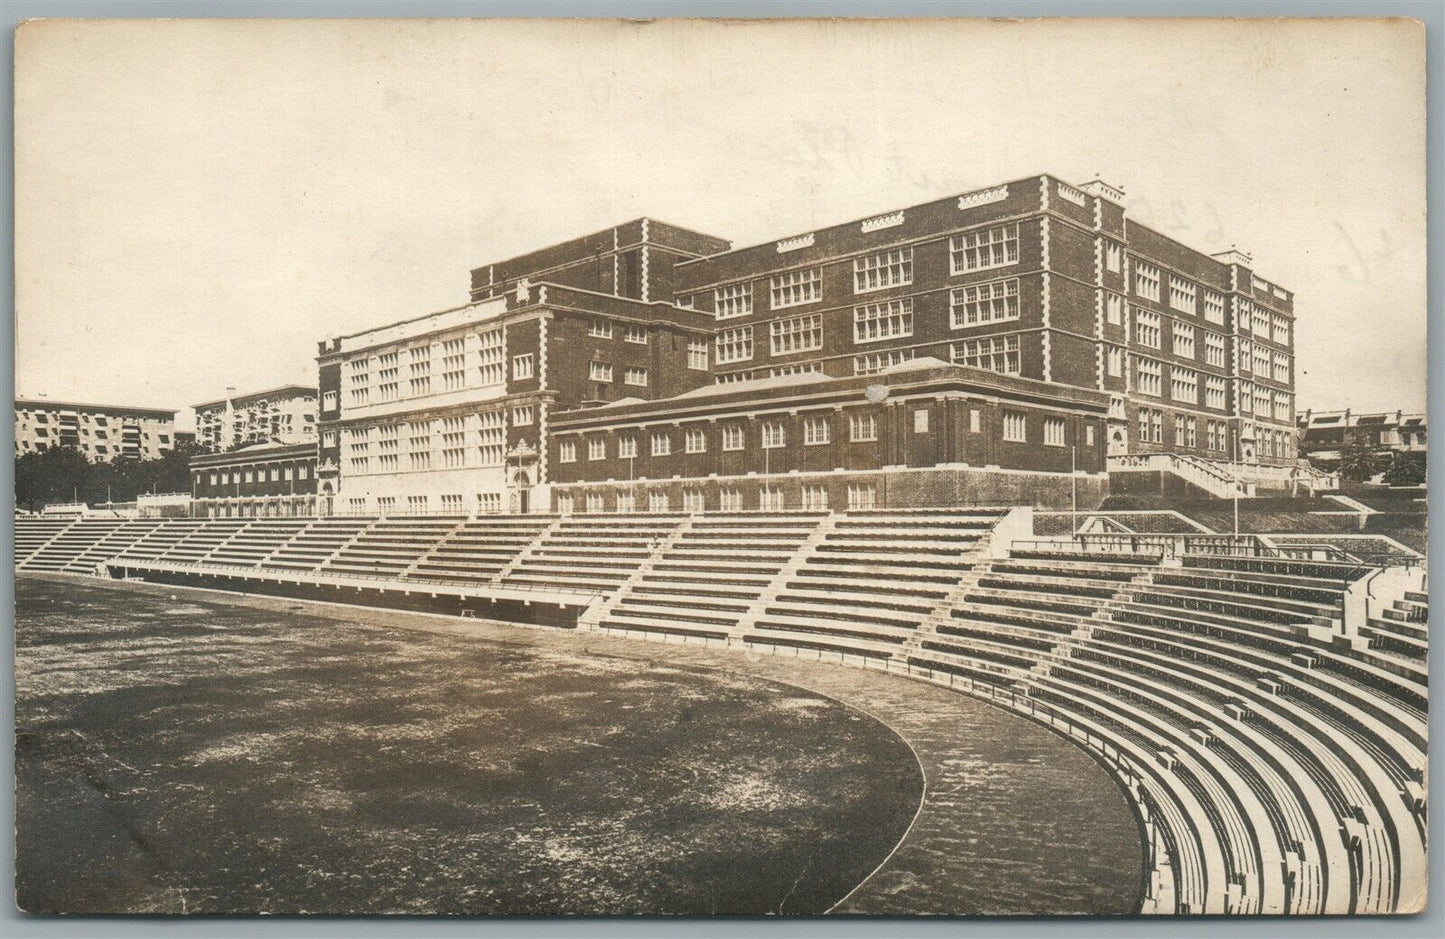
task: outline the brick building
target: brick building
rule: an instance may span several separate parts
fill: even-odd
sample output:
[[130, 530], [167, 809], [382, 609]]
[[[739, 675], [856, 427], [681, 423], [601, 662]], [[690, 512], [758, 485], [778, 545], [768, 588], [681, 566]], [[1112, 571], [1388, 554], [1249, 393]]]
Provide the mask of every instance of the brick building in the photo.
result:
[[223, 451], [247, 444], [274, 442], [289, 444], [316, 441], [317, 393], [316, 387], [288, 385], [241, 396], [230, 395], [224, 399], [193, 405], [196, 416], [196, 439], [201, 446], [210, 451]]
[[[1062, 503], [1080, 488], [1097, 501], [1108, 458], [1173, 455], [1269, 477], [1295, 463], [1293, 296], [1256, 275], [1243, 252], [1204, 255], [1126, 217], [1121, 191], [1098, 180], [1075, 187], [1044, 174], [736, 250], [720, 239], [646, 218], [472, 271], [469, 305], [324, 342], [320, 354], [322, 508], [349, 512], [438, 512], [641, 509], [636, 483], [646, 474], [645, 500], [656, 506], [852, 504], [931, 505], [945, 499]], [[889, 445], [842, 446], [844, 427], [871, 386], [894, 402], [872, 414]], [[803, 399], [835, 408], [827, 442], [799, 443], [824, 430]], [[743, 441], [737, 449], [712, 439], [726, 422], [741, 422]], [[781, 497], [769, 486], [726, 483], [747, 477], [790, 477]], [[626, 477], [611, 450], [623, 444], [627, 428], [636, 438]], [[891, 482], [895, 476], [933, 481], [924, 486]], [[606, 437], [599, 460], [582, 457]], [[688, 424], [706, 412], [711, 430]], [[706, 450], [688, 453], [700, 430]]]
[[317, 451], [314, 443], [282, 444], [277, 442], [246, 445], [232, 451], [197, 455], [190, 462], [192, 481], [192, 514], [198, 517], [278, 517], [316, 514], [316, 473]]
[[175, 410], [75, 403], [36, 398], [15, 400], [15, 456], [59, 446], [77, 450], [94, 462], [110, 462], [118, 458], [141, 460], [157, 459], [175, 448]]
[[[718, 239], [644, 219], [578, 240], [472, 271], [473, 303], [321, 343], [319, 360], [322, 503], [337, 512], [524, 512], [546, 509], [546, 437], [551, 416], [559, 410], [629, 398], [660, 399], [712, 382], [707, 352], [713, 335], [711, 317], [651, 298], [659, 287], [671, 290], [673, 261], [728, 246]], [[544, 276], [571, 283], [533, 283], [531, 278]], [[598, 292], [591, 285], [620, 292]]]

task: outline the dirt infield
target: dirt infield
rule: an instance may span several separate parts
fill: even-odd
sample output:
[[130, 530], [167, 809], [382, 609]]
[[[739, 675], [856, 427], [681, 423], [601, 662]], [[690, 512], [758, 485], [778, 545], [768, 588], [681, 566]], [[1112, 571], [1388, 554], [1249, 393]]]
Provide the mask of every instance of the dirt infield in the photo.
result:
[[[817, 693], [768, 679], [789, 663], [764, 663], [751, 675], [691, 665], [672, 648], [643, 657], [578, 647], [580, 637], [517, 629], [522, 641], [489, 641], [436, 619], [437, 631], [379, 628], [389, 614], [262, 601], [235, 603], [206, 593], [25, 577], [17, 582], [18, 891], [22, 907], [39, 912], [805, 913], [826, 911], [889, 856], [889, 863], [840, 912], [983, 912], [1006, 896], [1014, 911], [1129, 912], [1137, 902], [1138, 848], [1131, 818], [1108, 780], [1082, 754], [1038, 728], [958, 696], [891, 678], [815, 667]], [[889, 727], [835, 700], [834, 674], [842, 688], [882, 680], [897, 696], [888, 722], [944, 754], [924, 757], [933, 807], [910, 829], [922, 786], [919, 759]], [[968, 760], [931, 738], [957, 734], [960, 719], [968, 722]], [[1066, 793], [1077, 802], [1058, 818], [1037, 816]], [[961, 711], [930, 721], [931, 699]]]

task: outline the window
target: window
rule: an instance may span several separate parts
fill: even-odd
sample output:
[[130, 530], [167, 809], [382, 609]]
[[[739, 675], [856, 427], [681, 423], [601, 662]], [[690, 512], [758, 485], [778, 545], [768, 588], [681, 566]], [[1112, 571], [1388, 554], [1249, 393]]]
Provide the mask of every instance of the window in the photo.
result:
[[925, 434], [929, 432], [929, 411], [925, 409], [918, 409], [913, 412], [913, 432], [916, 434]]
[[1252, 331], [1258, 336], [1262, 338], [1268, 338], [1270, 334], [1270, 328], [1268, 318], [1266, 312], [1255, 305], [1252, 309]]
[[771, 449], [784, 447], [786, 438], [785, 429], [782, 422], [775, 421], [762, 423], [762, 445], [764, 449]]
[[571, 463], [576, 462], [577, 456], [577, 449], [575, 441], [568, 440], [559, 442], [559, 462], [564, 463]]
[[742, 283], [717, 288], [714, 292], [714, 311], [716, 319], [724, 319], [751, 314], [753, 310], [752, 283]]
[[1246, 332], [1250, 330], [1252, 319], [1252, 305], [1248, 300], [1240, 299], [1238, 302], [1238, 330]]
[[431, 433], [430, 424], [423, 422], [410, 424], [409, 451], [410, 468], [414, 470], [431, 468]]
[[594, 338], [598, 338], [609, 339], [613, 337], [613, 326], [611, 322], [603, 319], [593, 319], [589, 325], [588, 336]]
[[1206, 376], [1206, 407], [1223, 410], [1226, 406], [1226, 382], [1224, 378]]
[[1271, 337], [1274, 342], [1286, 345], [1289, 345], [1289, 324], [1285, 317], [1279, 314], [1272, 314], [1271, 319]]
[[214, 472], [209, 473], [209, 485], [214, 487], [214, 486], [218, 485], [218, 474]]
[[828, 509], [828, 496], [826, 487], [819, 485], [806, 485], [803, 489], [803, 509], [810, 511], [824, 511]]
[[1161, 342], [1160, 317], [1158, 313], [1141, 308], [1134, 307], [1134, 339], [1137, 344], [1155, 349], [1160, 348]]
[[478, 512], [490, 514], [500, 513], [501, 509], [501, 494], [494, 492], [478, 494], [477, 498]]
[[1289, 395], [1281, 392], [1274, 393], [1274, 418], [1279, 421], [1290, 421], [1293, 417], [1291, 403]]
[[505, 436], [504, 414], [501, 410], [478, 413], [478, 452], [481, 466], [495, 466], [503, 463]]
[[1140, 357], [1137, 361], [1137, 385], [1139, 393], [1158, 397], [1162, 396], [1162, 372], [1161, 363], [1155, 360]]
[[1011, 224], [953, 236], [950, 240], [951, 270], [955, 274], [1009, 265], [1018, 262], [1018, 224]]
[[321, 446], [324, 448], [334, 448], [337, 444], [336, 431], [328, 430], [321, 434]]
[[827, 417], [807, 417], [804, 421], [804, 446], [828, 444], [831, 439], [831, 426]]
[[1253, 351], [1253, 371], [1256, 376], [1262, 378], [1269, 378], [1271, 373], [1270, 370], [1271, 360], [1269, 351], [1261, 345], [1255, 344]]
[[531, 352], [514, 356], [512, 362], [512, 374], [513, 380], [523, 380], [532, 378], [534, 373], [534, 357]]
[[699, 489], [686, 489], [683, 493], [683, 511], [690, 513], [699, 513], [704, 511], [705, 504], [703, 491]]
[[700, 429], [688, 429], [685, 433], [685, 453], [702, 453], [706, 451], [706, 436], [704, 431]]
[[604, 382], [613, 382], [613, 368], [611, 364], [597, 361], [593, 361], [589, 363], [589, 379], [593, 381]]
[[907, 337], [913, 335], [913, 302], [911, 298], [897, 300], [856, 307], [854, 311], [854, 342], [863, 343], [894, 338]]
[[785, 503], [783, 491], [780, 487], [772, 485], [764, 485], [760, 491], [759, 508], [763, 511], [784, 511]]
[[1175, 356], [1191, 359], [1195, 358], [1195, 330], [1193, 326], [1176, 321], [1171, 326], [1173, 352]]
[[618, 457], [622, 459], [630, 459], [637, 457], [637, 441], [635, 437], [630, 436], [618, 437]]
[[1019, 280], [1012, 279], [987, 284], [973, 285], [952, 290], [950, 296], [953, 329], [1009, 320], [1019, 319]]
[[850, 416], [850, 441], [855, 442], [877, 441], [877, 421], [875, 415], [867, 414]]
[[670, 501], [668, 493], [664, 491], [650, 491], [648, 497], [648, 511], [654, 513], [664, 513], [670, 511]]
[[1208, 365], [1220, 367], [1224, 367], [1226, 363], [1225, 340], [1223, 335], [1207, 331], [1204, 335], [1205, 345], [1205, 360]]
[[1196, 298], [1196, 289], [1194, 284], [1170, 274], [1169, 281], [1169, 305], [1172, 309], [1193, 314], [1197, 311]]
[[594, 514], [604, 512], [604, 500], [602, 494], [598, 493], [588, 493], [585, 498], [586, 513]]
[[632, 513], [636, 511], [636, 501], [635, 494], [628, 492], [626, 493], [619, 493], [617, 497], [617, 512], [622, 513]]
[[645, 387], [648, 383], [648, 374], [646, 368], [636, 367], [629, 367], [624, 370], [624, 384], [632, 386]]
[[1105, 264], [1106, 268], [1109, 272], [1118, 273], [1122, 270], [1122, 250], [1119, 244], [1112, 242], [1106, 242], [1105, 247]]
[[1024, 413], [1005, 411], [1003, 415], [1003, 440], [1009, 442], [1026, 442], [1026, 418]]
[[1123, 298], [1119, 295], [1110, 293], [1105, 295], [1105, 307], [1107, 322], [1113, 325], [1122, 325], [1123, 321]]
[[741, 491], [737, 489], [725, 489], [720, 491], [720, 510], [726, 512], [735, 512], [743, 510]]
[[533, 424], [534, 418], [534, 407], [531, 405], [516, 406], [512, 410], [512, 423], [513, 427], [529, 426]]
[[722, 450], [727, 451], [735, 451], [742, 450], [744, 445], [744, 433], [742, 425], [736, 424], [724, 425]]
[[723, 330], [715, 339], [715, 360], [718, 365], [750, 360], [753, 356], [753, 329], [750, 325]]
[[1253, 344], [1248, 340], [1240, 340], [1238, 347], [1239, 363], [1239, 367], [1242, 372], [1252, 372], [1252, 358]]
[[574, 497], [569, 493], [559, 493], [557, 496], [557, 512], [564, 515], [571, 514], [574, 510]]
[[1254, 411], [1254, 392], [1252, 383], [1246, 382], [1241, 382], [1239, 388], [1239, 397], [1238, 408], [1241, 415], [1248, 416]]
[[870, 510], [876, 507], [876, 490], [874, 484], [848, 484], [848, 510]]
[[1170, 370], [1171, 380], [1171, 397], [1176, 401], [1193, 404], [1197, 403], [1198, 395], [1198, 375], [1196, 371], [1175, 366], [1171, 366]]
[[1011, 334], [952, 344], [950, 351], [954, 363], [1004, 374], [1020, 375], [1019, 335]]
[[650, 442], [650, 452], [652, 456], [666, 456], [671, 454], [671, 440], [667, 433], [663, 432], [655, 432], [651, 435]]
[[349, 511], [353, 514], [360, 514], [365, 512], [366, 506], [366, 499], [363, 497], [353, 497], [348, 500]]
[[1191, 416], [1183, 418], [1184, 442], [1184, 446], [1191, 449], [1197, 448], [1198, 444], [1197, 433], [1197, 419]]
[[687, 365], [688, 369], [706, 371], [709, 367], [708, 347], [706, 340], [689, 340], [687, 350]]
[[646, 345], [648, 340], [646, 327], [640, 326], [630, 325], [626, 327], [624, 334], [624, 341], [630, 343]]
[[1091, 424], [1085, 426], [1085, 444], [1087, 447], [1091, 447], [1095, 445], [1095, 426]]
[[588, 460], [593, 461], [604, 460], [606, 457], [606, 439], [600, 438], [592, 438], [588, 440]]
[[[465, 386], [465, 343], [463, 339], [458, 338], [444, 341], [442, 345], [443, 349], [443, 390], [456, 390]], [[456, 498], [460, 500], [459, 494]]]
[[1112, 346], [1107, 349], [1106, 357], [1107, 361], [1107, 372], [1110, 377], [1121, 377], [1123, 373], [1122, 368], [1123, 356], [1122, 349]]
[[444, 494], [441, 498], [441, 506], [444, 513], [456, 514], [462, 512], [462, 496], [459, 494]]
[[478, 353], [478, 378], [481, 385], [495, 385], [505, 381], [503, 331], [500, 327], [477, 334], [480, 342]]
[[771, 354], [775, 356], [820, 349], [822, 345], [822, 318], [817, 313], [803, 316], [774, 321], [770, 325]]
[[975, 408], [969, 411], [969, 432], [976, 434], [981, 432], [981, 412]]
[[1135, 294], [1157, 302], [1160, 300], [1160, 272], [1158, 268], [1145, 262], [1135, 261]]
[[1062, 447], [1065, 443], [1065, 421], [1061, 418], [1045, 418], [1044, 423], [1044, 445]]
[[1225, 322], [1224, 307], [1224, 298], [1222, 294], [1206, 288], [1204, 292], [1204, 314], [1206, 321], [1220, 325]]
[[772, 276], [770, 286], [771, 309], [779, 309], [821, 300], [821, 273], [818, 268], [790, 272]]
[[1162, 443], [1162, 412], [1148, 408], [1140, 408], [1138, 412], [1139, 428], [1139, 441], [1146, 442]]
[[860, 293], [913, 283], [913, 252], [911, 246], [884, 251], [867, 257], [862, 257], [854, 259], [854, 293]]
[[338, 394], [334, 391], [327, 391], [323, 393], [322, 399], [323, 405], [322, 409], [325, 411], [332, 411], [337, 409], [338, 405]]
[[1281, 352], [1275, 352], [1273, 355], [1273, 377], [1275, 381], [1282, 383], [1288, 383], [1290, 375], [1290, 364], [1288, 355]]

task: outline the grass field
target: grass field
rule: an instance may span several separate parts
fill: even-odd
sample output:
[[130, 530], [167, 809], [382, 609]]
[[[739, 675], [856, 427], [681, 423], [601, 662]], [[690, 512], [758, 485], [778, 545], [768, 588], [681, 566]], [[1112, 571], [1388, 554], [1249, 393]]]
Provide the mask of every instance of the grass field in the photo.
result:
[[[267, 610], [194, 593], [23, 577], [17, 583], [17, 884], [20, 906], [34, 912], [808, 913], [825, 910], [871, 873], [909, 828], [923, 784], [915, 754], [891, 729], [833, 699], [760, 677], [617, 656], [359, 625], [342, 609], [320, 616], [275, 600]], [[844, 685], [885, 680], [894, 713], [926, 749], [934, 805], [857, 909], [908, 913], [923, 899], [952, 911], [1128, 912], [1140, 872], [1133, 824], [1111, 782], [1075, 749], [1030, 724], [948, 693], [826, 667], [819, 673]]]

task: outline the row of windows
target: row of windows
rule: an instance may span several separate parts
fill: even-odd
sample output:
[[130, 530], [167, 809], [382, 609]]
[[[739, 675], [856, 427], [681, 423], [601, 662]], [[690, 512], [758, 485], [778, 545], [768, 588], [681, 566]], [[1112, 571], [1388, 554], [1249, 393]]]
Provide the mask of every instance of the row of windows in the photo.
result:
[[[802, 487], [800, 505], [790, 505], [781, 486], [766, 484], [746, 494], [761, 511], [780, 511], [800, 507], [805, 510], [824, 511], [831, 507], [827, 486], [809, 484]], [[871, 483], [854, 483], [847, 486], [847, 509], [852, 510], [870, 510], [877, 506], [876, 486]], [[726, 512], [745, 511], [745, 491], [730, 487], [718, 491], [718, 510]], [[676, 511], [672, 494], [665, 490], [651, 490], [645, 497], [646, 512], [665, 513]], [[704, 512], [706, 504], [706, 494], [702, 489], [688, 488], [681, 491], [681, 509], [685, 512]], [[640, 511], [636, 492], [618, 492], [614, 501], [614, 512], [633, 513]], [[606, 500], [604, 494], [595, 492], [583, 495], [582, 509], [589, 514], [606, 512]], [[562, 492], [557, 495], [557, 511], [562, 514], [573, 514], [579, 507], [576, 498], [572, 493]]]
[[213, 471], [208, 472], [209, 486], [226, 485], [269, 481], [274, 482], [304, 481], [310, 479], [310, 466], [300, 465], [293, 470], [291, 466], [281, 467], [272, 466], [268, 469], [259, 469], [247, 468], [243, 470]]
[[[806, 417], [802, 420], [804, 446], [823, 445], [831, 442], [832, 422], [828, 417]], [[849, 442], [877, 441], [877, 418], [871, 415], [854, 415], [849, 418]], [[1005, 411], [1003, 415], [1003, 440], [1009, 442], [1027, 442], [1027, 416], [1021, 412]], [[777, 449], [787, 446], [787, 428], [783, 421], [766, 421], [761, 424], [761, 444], [764, 449]], [[1049, 446], [1065, 446], [1065, 422], [1063, 418], [1045, 418], [1042, 427], [1042, 442]], [[722, 451], [739, 451], [744, 449], [744, 427], [739, 424], [728, 424], [722, 428]], [[707, 438], [703, 429], [684, 430], [684, 452], [688, 454], [704, 453], [707, 449]], [[650, 455], [655, 457], [672, 455], [673, 436], [661, 431], [650, 434]], [[638, 441], [634, 435], [618, 436], [617, 455], [618, 459], [632, 459], [638, 456]], [[607, 459], [607, 438], [596, 437], [587, 440], [587, 458], [590, 462]], [[578, 456], [577, 440], [559, 441], [558, 460], [563, 463], [577, 462]], [[913, 412], [913, 431], [917, 434], [929, 433], [930, 428], [929, 410], [918, 409]], [[969, 433], [981, 433], [981, 411], [969, 410]], [[1094, 427], [1086, 426], [1085, 445], [1094, 445]]]
[[[1017, 223], [957, 235], [950, 238], [949, 248], [951, 271], [954, 275], [1016, 264], [1019, 259]], [[913, 247], [904, 246], [853, 259], [853, 293], [864, 293], [914, 283]], [[777, 310], [822, 300], [822, 272], [819, 266], [773, 275], [769, 282], [770, 309]], [[713, 297], [715, 319], [725, 319], [749, 315], [754, 312], [752, 282], [715, 287]]]
[[[831, 443], [831, 420], [826, 417], [806, 417], [803, 421], [803, 443], [808, 446]], [[872, 415], [854, 415], [849, 418], [849, 442], [877, 441], [877, 418]], [[776, 449], [786, 446], [787, 434], [784, 424], [778, 420], [761, 424], [761, 441], [764, 449]], [[739, 451], [744, 449], [745, 431], [741, 424], [729, 424], [722, 427], [721, 446], [722, 451]], [[689, 429], [684, 432], [684, 454], [707, 453], [707, 437], [702, 429]], [[650, 435], [650, 456], [667, 456], [672, 454], [673, 437], [666, 432], [655, 432]], [[620, 435], [617, 439], [617, 459], [632, 459], [638, 456], [638, 442], [636, 436]], [[607, 438], [596, 437], [587, 440], [587, 460], [592, 461], [607, 459]], [[578, 446], [576, 440], [559, 441], [558, 458], [561, 463], [577, 462]]]
[[[614, 333], [612, 321], [598, 318], [591, 321], [588, 332], [589, 337], [608, 339], [613, 338]], [[624, 327], [623, 338], [626, 342], [643, 345], [648, 344], [648, 334], [645, 326], [628, 324]]]

